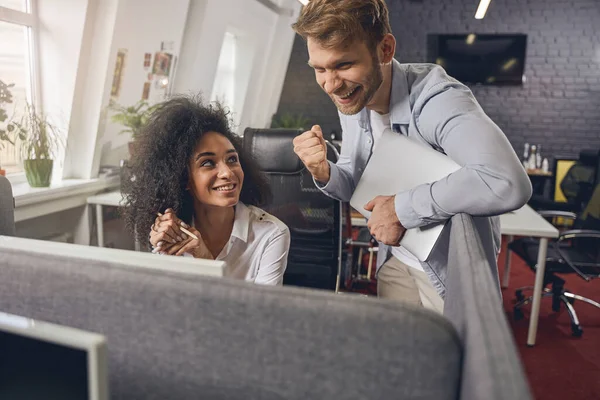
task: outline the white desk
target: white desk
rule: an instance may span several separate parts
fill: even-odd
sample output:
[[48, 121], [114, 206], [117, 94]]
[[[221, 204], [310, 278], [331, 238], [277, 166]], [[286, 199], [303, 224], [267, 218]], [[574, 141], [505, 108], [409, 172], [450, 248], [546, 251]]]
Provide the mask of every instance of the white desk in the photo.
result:
[[[508, 242], [512, 241], [514, 236], [527, 236], [540, 238], [540, 243], [538, 255], [531, 313], [528, 332], [527, 343], [530, 346], [535, 345], [541, 298], [543, 287], [543, 280], [545, 271], [548, 242], [548, 238], [557, 238], [559, 235], [559, 231], [530, 207], [526, 205], [521, 208], [513, 212], [507, 213], [500, 216], [501, 230], [501, 234], [507, 236]], [[507, 288], [509, 281], [511, 254], [508, 248], [505, 260], [505, 268], [501, 286]], [[364, 218], [356, 217], [352, 219], [352, 225], [362, 227], [367, 226], [367, 222]]]
[[[529, 347], [535, 345], [542, 292], [543, 290], [543, 280], [545, 272], [548, 241], [549, 238], [557, 238], [559, 235], [559, 231], [529, 206], [525, 205], [520, 209], [510, 213], [505, 214], [500, 217], [502, 235], [506, 235], [509, 243], [515, 235], [536, 237], [540, 239], [536, 271], [532, 305], [528, 331], [527, 344]], [[505, 269], [502, 284], [503, 288], [508, 286], [510, 270], [510, 252], [507, 247], [507, 252], [505, 262]]]
[[26, 182], [13, 185], [13, 194], [15, 206], [14, 218], [16, 223], [23, 223], [32, 219], [71, 210], [74, 219], [68, 218], [65, 226], [61, 221], [61, 229], [65, 231], [72, 231], [75, 244], [88, 245], [90, 240], [90, 208], [86, 206], [88, 197], [103, 190], [119, 187], [119, 177], [112, 177], [103, 177], [92, 179], [65, 179], [59, 182], [52, 183], [51, 187], [43, 188], [32, 188]]
[[[104, 236], [103, 219], [102, 206], [111, 206], [118, 207], [122, 206], [123, 198], [121, 192], [118, 190], [110, 192], [88, 197], [87, 202], [90, 206], [95, 206], [96, 212], [97, 235], [98, 245], [100, 247], [104, 247]], [[139, 244], [137, 240], [135, 240], [135, 250], [139, 252]]]

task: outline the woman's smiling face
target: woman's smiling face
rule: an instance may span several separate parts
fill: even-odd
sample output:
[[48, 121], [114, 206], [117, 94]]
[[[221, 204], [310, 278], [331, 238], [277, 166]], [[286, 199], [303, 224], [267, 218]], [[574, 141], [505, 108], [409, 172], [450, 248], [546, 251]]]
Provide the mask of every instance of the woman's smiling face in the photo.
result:
[[238, 203], [244, 179], [244, 173], [240, 164], [238, 154], [232, 143], [224, 136], [216, 132], [206, 132], [198, 142], [189, 163], [189, 188], [196, 201], [206, 206], [227, 207], [234, 206]]

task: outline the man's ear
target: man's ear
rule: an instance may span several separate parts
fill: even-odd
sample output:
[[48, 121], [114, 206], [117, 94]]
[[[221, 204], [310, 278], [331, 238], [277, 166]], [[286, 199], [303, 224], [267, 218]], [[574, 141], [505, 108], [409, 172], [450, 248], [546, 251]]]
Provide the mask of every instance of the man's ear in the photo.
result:
[[393, 59], [395, 54], [396, 44], [396, 39], [392, 34], [388, 33], [383, 38], [379, 44], [378, 49], [379, 54], [380, 58], [380, 62], [383, 64], [387, 64], [391, 63]]

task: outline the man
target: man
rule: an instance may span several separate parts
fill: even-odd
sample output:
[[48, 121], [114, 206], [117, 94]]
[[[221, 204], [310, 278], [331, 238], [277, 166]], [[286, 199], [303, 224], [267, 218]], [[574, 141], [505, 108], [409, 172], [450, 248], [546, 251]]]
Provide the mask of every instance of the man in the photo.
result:
[[[312, 0], [304, 7], [298, 20], [292, 28], [307, 41], [310, 66], [314, 69], [317, 82], [337, 106], [343, 133], [341, 156], [336, 164], [327, 161], [323, 135], [318, 125], [294, 139], [294, 150], [312, 175], [317, 186], [327, 195], [342, 201], [349, 201], [378, 139], [386, 129], [406, 136], [445, 153], [463, 167], [441, 180], [389, 196], [378, 196], [376, 192], [365, 208], [373, 212], [367, 226], [379, 243], [378, 268], [378, 294], [382, 297], [399, 299], [428, 307], [442, 312], [448, 251], [436, 251], [426, 263], [421, 263], [409, 252], [398, 244], [406, 230], [449, 219], [459, 212], [475, 216], [479, 235], [493, 236], [495, 255], [500, 249], [499, 218], [494, 216], [489, 222], [488, 216], [498, 215], [521, 207], [531, 197], [531, 184], [520, 162], [504, 134], [483, 111], [468, 88], [446, 74], [440, 66], [429, 64], [401, 64], [394, 59], [396, 43], [389, 24], [388, 10], [384, 0]], [[436, 250], [447, 248], [449, 238], [441, 236]]]

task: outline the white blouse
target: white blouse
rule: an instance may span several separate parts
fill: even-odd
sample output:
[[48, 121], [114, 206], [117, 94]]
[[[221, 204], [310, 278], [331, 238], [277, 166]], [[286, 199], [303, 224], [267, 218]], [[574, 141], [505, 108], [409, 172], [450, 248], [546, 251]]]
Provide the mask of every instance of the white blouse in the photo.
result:
[[235, 219], [230, 239], [216, 259], [225, 261], [225, 276], [241, 279], [259, 284], [274, 285], [281, 285], [283, 281], [283, 275], [287, 266], [287, 261], [290, 243], [290, 233], [288, 228], [282, 221], [258, 208], [238, 202], [235, 208]]

